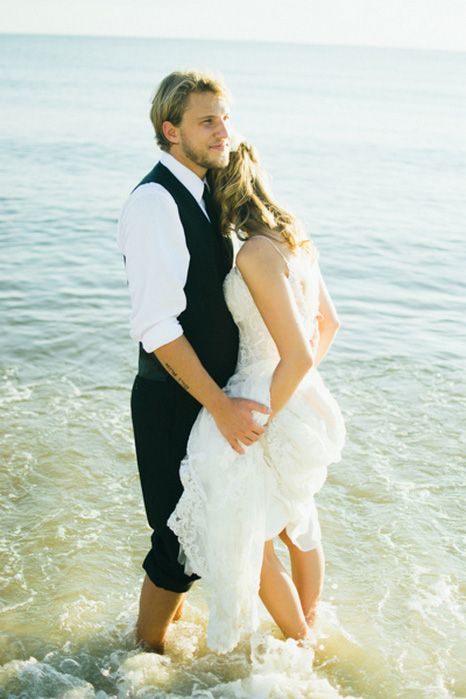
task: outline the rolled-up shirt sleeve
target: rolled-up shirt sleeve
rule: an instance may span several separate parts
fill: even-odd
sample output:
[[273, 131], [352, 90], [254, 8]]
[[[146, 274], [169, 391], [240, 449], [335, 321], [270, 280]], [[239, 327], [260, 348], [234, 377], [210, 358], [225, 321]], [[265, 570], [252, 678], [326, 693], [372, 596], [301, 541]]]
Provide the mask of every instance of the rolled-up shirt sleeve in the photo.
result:
[[131, 318], [131, 338], [141, 342], [146, 352], [151, 352], [181, 336], [183, 331], [177, 317], [186, 309], [186, 297], [184, 291], [189, 265], [189, 256], [184, 233], [175, 201], [165, 189], [155, 182], [138, 187], [128, 199], [120, 216], [118, 228], [118, 244], [124, 256], [132, 309]]

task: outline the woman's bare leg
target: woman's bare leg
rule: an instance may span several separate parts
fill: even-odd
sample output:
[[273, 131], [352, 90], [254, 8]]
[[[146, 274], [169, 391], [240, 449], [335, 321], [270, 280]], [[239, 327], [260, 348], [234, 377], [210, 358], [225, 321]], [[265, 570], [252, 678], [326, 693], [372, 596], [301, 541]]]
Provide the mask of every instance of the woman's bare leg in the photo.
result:
[[298, 640], [307, 637], [308, 627], [303, 612], [301, 602], [295, 585], [276, 555], [273, 546], [273, 541], [267, 541], [264, 546], [264, 551], [259, 594], [262, 601], [276, 623], [286, 638], [292, 638]]
[[312, 625], [315, 620], [317, 605], [320, 599], [324, 582], [325, 562], [322, 546], [320, 544], [314, 549], [310, 551], [302, 551], [297, 547], [293, 543], [284, 530], [280, 535], [281, 540], [286, 544], [289, 551], [293, 581], [296, 587], [301, 603], [304, 615], [308, 624]]

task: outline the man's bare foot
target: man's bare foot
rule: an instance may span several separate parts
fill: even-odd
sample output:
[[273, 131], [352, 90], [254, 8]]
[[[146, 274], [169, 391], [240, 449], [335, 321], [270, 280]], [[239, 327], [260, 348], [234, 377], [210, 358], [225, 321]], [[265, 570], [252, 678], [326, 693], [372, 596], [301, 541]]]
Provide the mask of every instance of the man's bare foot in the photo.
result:
[[164, 643], [159, 643], [152, 646], [145, 641], [141, 639], [137, 644], [141, 651], [145, 652], [149, 652], [158, 654], [163, 655], [165, 651], [164, 648]]

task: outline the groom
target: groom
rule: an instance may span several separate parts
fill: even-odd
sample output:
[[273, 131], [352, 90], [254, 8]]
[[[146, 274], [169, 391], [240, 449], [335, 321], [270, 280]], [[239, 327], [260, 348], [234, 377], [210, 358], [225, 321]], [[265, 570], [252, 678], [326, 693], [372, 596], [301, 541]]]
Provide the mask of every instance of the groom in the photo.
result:
[[221, 390], [235, 369], [239, 335], [223, 298], [222, 282], [233, 264], [232, 241], [221, 236], [205, 178], [208, 170], [226, 167], [229, 157], [229, 107], [228, 94], [223, 84], [209, 75], [191, 71], [172, 73], [160, 83], [152, 103], [151, 118], [162, 154], [159, 162], [132, 192], [123, 209], [119, 220], [118, 241], [124, 256], [132, 305], [131, 336], [140, 342], [139, 368], [132, 391], [132, 415], [138, 465], [147, 517], [153, 531], [151, 548], [143, 563], [146, 573], [141, 592], [137, 634], [146, 647], [161, 653], [170, 622], [180, 617], [185, 594], [197, 576], [187, 576], [178, 561], [179, 545], [166, 523], [182, 492], [178, 467], [185, 454], [190, 430], [202, 405], [211, 413], [219, 429], [233, 448], [239, 453], [259, 438], [265, 429], [253, 421], [252, 410], [268, 413], [268, 408], [251, 400], [229, 397]]

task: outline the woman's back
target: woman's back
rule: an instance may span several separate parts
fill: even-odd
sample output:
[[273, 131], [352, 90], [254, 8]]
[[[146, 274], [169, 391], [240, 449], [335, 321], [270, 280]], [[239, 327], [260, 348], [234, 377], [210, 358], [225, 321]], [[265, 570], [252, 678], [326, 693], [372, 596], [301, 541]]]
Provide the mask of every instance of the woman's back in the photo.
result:
[[[319, 306], [319, 276], [317, 264], [312, 260], [312, 256], [304, 250], [295, 252], [291, 251], [287, 245], [278, 243], [265, 236], [257, 235], [244, 243], [238, 255], [239, 266], [253, 246], [263, 254], [272, 254], [280, 257], [283, 263], [283, 273], [288, 279], [289, 289], [294, 299], [298, 313], [297, 321], [302, 324], [308, 340], [312, 339], [316, 331], [316, 322]], [[252, 371], [256, 363], [266, 361], [277, 364], [279, 357], [277, 347], [243, 278], [238, 265], [236, 265], [225, 280], [224, 289], [227, 304], [235, 322], [240, 330], [240, 343], [238, 369]], [[270, 293], [273, 297], [274, 292], [273, 277], [271, 277]]]

